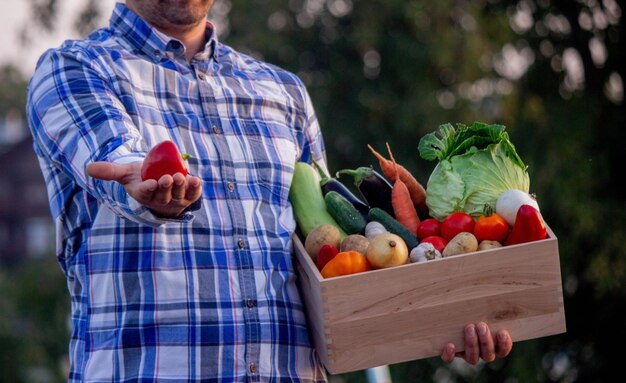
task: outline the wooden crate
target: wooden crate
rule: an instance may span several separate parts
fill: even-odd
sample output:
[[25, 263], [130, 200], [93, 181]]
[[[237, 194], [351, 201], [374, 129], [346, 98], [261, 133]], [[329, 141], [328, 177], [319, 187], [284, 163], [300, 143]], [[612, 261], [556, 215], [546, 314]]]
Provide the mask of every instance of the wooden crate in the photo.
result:
[[382, 365], [439, 356], [446, 342], [454, 342], [459, 350], [463, 348], [463, 328], [466, 323], [486, 321], [494, 333], [501, 328], [507, 329], [515, 342], [566, 332], [557, 237], [549, 230], [549, 239], [414, 264], [327, 279], [323, 279], [299, 238], [293, 237], [301, 290], [307, 313], [310, 331], [318, 354], [328, 371], [333, 374], [355, 371]]

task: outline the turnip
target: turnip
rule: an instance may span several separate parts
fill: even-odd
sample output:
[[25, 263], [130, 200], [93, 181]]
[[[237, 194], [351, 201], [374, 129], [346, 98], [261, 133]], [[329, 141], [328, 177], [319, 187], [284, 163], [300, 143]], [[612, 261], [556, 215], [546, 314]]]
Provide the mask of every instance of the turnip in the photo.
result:
[[525, 204], [533, 206], [539, 211], [539, 206], [534, 196], [521, 190], [515, 189], [509, 189], [500, 194], [496, 203], [496, 213], [504, 218], [511, 227], [514, 225], [517, 213], [520, 207]]

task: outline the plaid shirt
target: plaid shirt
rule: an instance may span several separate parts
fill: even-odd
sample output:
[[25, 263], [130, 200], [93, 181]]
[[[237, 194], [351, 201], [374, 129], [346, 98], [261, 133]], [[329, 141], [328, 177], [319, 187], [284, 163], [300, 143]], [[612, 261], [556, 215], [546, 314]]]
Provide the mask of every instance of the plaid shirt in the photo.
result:
[[[93, 382], [152, 381], [190, 382], [273, 381], [326, 381], [326, 376], [311, 345], [292, 264], [291, 237], [296, 223], [287, 197], [296, 160], [324, 159], [323, 141], [308, 94], [300, 80], [292, 74], [242, 54], [217, 41], [212, 24], [207, 22], [207, 46], [188, 63], [181, 43], [157, 31], [123, 5], [118, 3], [108, 25], [81, 41], [69, 41], [42, 56], [29, 86], [27, 111], [34, 144], [47, 185], [51, 210], [57, 229], [57, 256], [68, 282], [71, 299], [70, 381]], [[91, 161], [141, 162], [149, 148], [166, 138], [174, 141], [181, 151], [194, 156], [188, 161], [189, 171], [203, 180], [201, 204], [178, 219], [160, 219], [130, 197], [119, 183], [91, 179], [84, 170]]]

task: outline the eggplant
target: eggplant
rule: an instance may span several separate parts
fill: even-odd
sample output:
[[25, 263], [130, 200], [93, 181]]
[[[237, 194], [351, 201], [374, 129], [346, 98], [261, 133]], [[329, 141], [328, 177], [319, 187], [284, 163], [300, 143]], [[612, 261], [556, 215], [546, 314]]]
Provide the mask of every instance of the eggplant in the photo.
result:
[[366, 219], [370, 208], [371, 207], [350, 191], [344, 184], [337, 179], [329, 176], [314, 159], [311, 160], [317, 169], [321, 177], [320, 184], [321, 189], [324, 196], [330, 191], [335, 191], [347, 199], [359, 212]]
[[335, 177], [340, 178], [341, 175], [348, 175], [353, 177], [353, 181], [363, 198], [371, 208], [376, 207], [380, 208], [395, 217], [392, 204], [392, 185], [386, 178], [371, 167], [360, 167], [356, 169], [344, 169], [337, 172]]

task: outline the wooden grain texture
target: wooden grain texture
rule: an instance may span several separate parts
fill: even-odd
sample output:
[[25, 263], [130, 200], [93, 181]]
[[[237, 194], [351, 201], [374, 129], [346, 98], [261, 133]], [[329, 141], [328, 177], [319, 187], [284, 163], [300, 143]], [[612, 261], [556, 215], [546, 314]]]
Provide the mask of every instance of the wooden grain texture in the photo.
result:
[[485, 320], [494, 332], [501, 328], [507, 328], [515, 342], [565, 332], [565, 325], [559, 257], [557, 239], [550, 230], [550, 239], [425, 262], [324, 280], [296, 237], [294, 241], [301, 276], [301, 286], [317, 351], [328, 370], [334, 374], [440, 355], [443, 344], [452, 341], [462, 350], [464, 324]]

